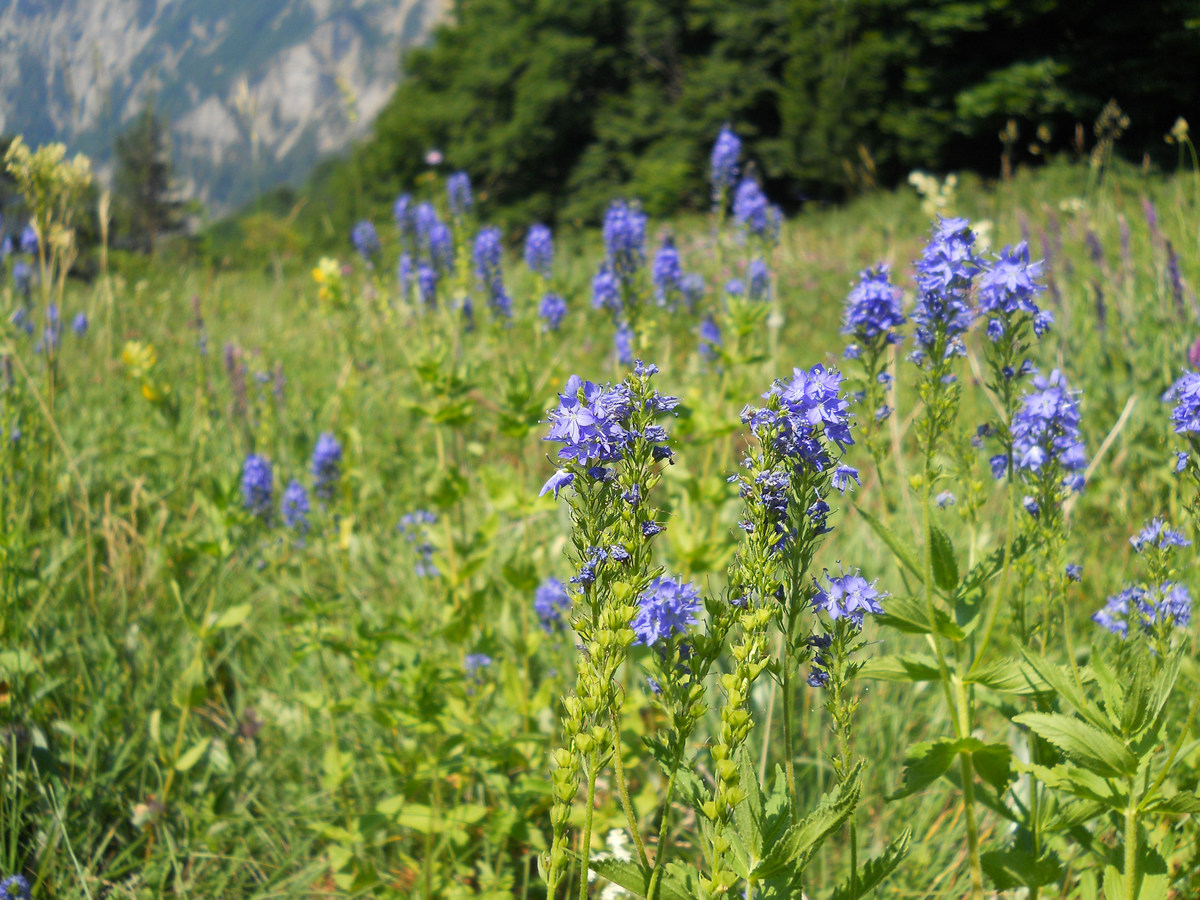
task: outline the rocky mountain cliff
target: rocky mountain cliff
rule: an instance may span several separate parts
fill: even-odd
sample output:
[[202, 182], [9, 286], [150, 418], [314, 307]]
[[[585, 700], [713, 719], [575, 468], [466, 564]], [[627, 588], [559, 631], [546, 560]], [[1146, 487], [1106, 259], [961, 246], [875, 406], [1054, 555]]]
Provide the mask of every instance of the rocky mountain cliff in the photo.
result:
[[276, 183], [301, 180], [319, 157], [337, 151], [363, 133], [398, 81], [400, 50], [423, 41], [447, 12], [450, 0], [0, 0], [0, 133], [23, 134], [32, 145], [56, 139], [91, 156], [102, 176], [111, 165], [113, 138], [150, 96], [171, 121], [176, 171], [184, 191], [219, 212]]

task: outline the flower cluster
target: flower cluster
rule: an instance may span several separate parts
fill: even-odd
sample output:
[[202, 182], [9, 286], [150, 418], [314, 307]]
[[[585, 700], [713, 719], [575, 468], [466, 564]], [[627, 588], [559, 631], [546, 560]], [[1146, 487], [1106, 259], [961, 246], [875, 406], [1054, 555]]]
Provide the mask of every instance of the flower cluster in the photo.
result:
[[317, 439], [311, 459], [311, 472], [316, 496], [323, 500], [331, 499], [335, 491], [340, 475], [340, 465], [342, 457], [342, 448], [335, 436], [329, 433], [321, 433]]
[[554, 627], [563, 624], [565, 620], [565, 615], [571, 609], [571, 600], [565, 585], [560, 580], [551, 577], [544, 580], [535, 590], [533, 606], [542, 628], [548, 632]]
[[437, 516], [429, 511], [419, 510], [403, 515], [396, 529], [413, 545], [418, 560], [413, 571], [419, 577], [437, 577], [440, 573], [432, 559], [434, 549], [428, 538], [428, 527], [437, 523]]
[[896, 330], [906, 322], [900, 306], [900, 290], [890, 282], [890, 267], [886, 264], [881, 264], [873, 269], [869, 268], [862, 271], [859, 276], [859, 281], [847, 296], [842, 331], [843, 335], [852, 335], [863, 343], [870, 343], [882, 336], [885, 343], [899, 343], [903, 338]]
[[492, 665], [493, 661], [491, 657], [486, 654], [478, 653], [473, 653], [466, 656], [463, 663], [464, 672], [469, 676], [478, 680], [482, 670]]
[[527, 235], [524, 250], [524, 258], [527, 265], [532, 271], [546, 278], [550, 277], [554, 253], [552, 232], [549, 227], [540, 223], [531, 226]]
[[1185, 585], [1169, 581], [1150, 587], [1129, 584], [1119, 593], [1108, 598], [1104, 607], [1092, 616], [1093, 621], [1110, 632], [1122, 638], [1127, 638], [1131, 623], [1147, 633], [1155, 630], [1155, 626], [1161, 624], [1171, 627], [1185, 628], [1189, 624], [1192, 603], [1189, 591]]
[[567, 306], [565, 301], [559, 294], [551, 292], [546, 294], [540, 302], [538, 313], [545, 323], [544, 328], [548, 331], [557, 331], [567, 312]]
[[602, 267], [597, 273], [592, 283], [593, 298], [592, 302], [593, 308], [598, 310], [606, 309], [614, 313], [620, 312], [622, 305], [619, 280], [606, 267]]
[[380, 243], [377, 231], [373, 223], [368, 220], [361, 220], [354, 225], [351, 234], [351, 241], [357, 252], [365, 259], [370, 260], [380, 251]]
[[[1041, 477], [1044, 472], [1053, 469], [1064, 473], [1063, 485], [1074, 491], [1082, 490], [1087, 461], [1080, 431], [1080, 414], [1077, 400], [1078, 392], [1070, 390], [1062, 373], [1056, 369], [1047, 377], [1035, 376], [1034, 391], [1024, 396], [1012, 422], [1012, 458], [1015, 467]], [[1007, 455], [999, 454], [991, 459], [992, 473], [997, 479], [1007, 472]]]
[[699, 327], [699, 352], [702, 357], [708, 360], [715, 360], [719, 355], [717, 350], [722, 344], [722, 335], [720, 329], [711, 316], [704, 319]]
[[310, 511], [310, 506], [307, 489], [298, 480], [292, 479], [283, 493], [281, 504], [281, 510], [284, 522], [287, 528], [303, 533], [310, 528], [307, 516]]
[[29, 883], [22, 875], [13, 875], [0, 880], [0, 900], [31, 900], [31, 891]]
[[840, 393], [842, 376], [837, 370], [818, 364], [807, 370], [795, 368], [790, 382], [777, 381], [763, 397], [779, 399], [777, 404], [759, 408], [745, 408], [742, 413], [742, 421], [750, 426], [756, 437], [771, 439], [784, 456], [797, 465], [803, 463], [820, 472], [833, 465], [827, 442], [832, 441], [842, 450], [854, 443], [851, 433], [851, 416], [847, 403]]
[[603, 234], [608, 269], [621, 281], [627, 281], [645, 263], [645, 236], [647, 219], [638, 207], [621, 200], [614, 200], [605, 214], [603, 226]]
[[856, 628], [861, 626], [865, 615], [869, 613], [878, 615], [885, 612], [879, 602], [889, 595], [874, 588], [877, 581], [867, 582], [856, 569], [838, 576], [831, 576], [826, 572], [827, 587], [823, 587], [814, 579], [813, 609], [826, 612], [834, 621], [843, 618], [848, 619]]
[[244, 508], [260, 519], [266, 520], [270, 518], [273, 486], [273, 476], [270, 462], [265, 457], [252, 453], [245, 459], [242, 472], [241, 487]]
[[912, 317], [916, 324], [915, 337], [922, 351], [927, 352], [937, 346], [939, 339], [945, 339], [944, 354], [949, 355], [963, 352], [958, 337], [969, 329], [973, 316], [967, 297], [974, 277], [982, 267], [981, 261], [974, 251], [975, 236], [965, 218], [939, 219], [934, 228], [932, 237], [915, 266], [919, 295]]
[[449, 176], [446, 181], [446, 186], [448, 206], [452, 216], [459, 219], [473, 208], [474, 200], [469, 176], [466, 172], [460, 171]]
[[733, 204], [733, 216], [735, 223], [745, 230], [751, 236], [772, 243], [777, 240], [782, 222], [782, 214], [778, 207], [771, 205], [758, 182], [752, 178], [746, 177], [740, 181], [735, 193]]
[[[672, 455], [667, 443], [667, 432], [662, 426], [651, 424], [638, 431], [631, 427], [631, 418], [636, 410], [628, 383], [601, 386], [572, 374], [559, 398], [559, 405], [549, 413], [550, 429], [544, 440], [563, 444], [557, 455], [560, 460], [575, 465], [590, 478], [603, 481], [612, 477], [605, 465], [623, 460], [635, 440], [641, 439], [649, 443], [653, 459], [669, 459]], [[679, 403], [678, 398], [665, 396], [653, 391], [644, 400], [646, 412], [655, 414], [675, 409]], [[552, 491], [557, 499], [559, 490], [574, 482], [576, 472], [561, 467], [543, 486], [541, 496]], [[638, 363], [636, 375], [653, 375], [658, 369]]]
[[767, 302], [770, 297], [770, 271], [766, 263], [759, 259], [753, 259], [747, 267], [746, 290], [747, 299], [754, 302]]
[[683, 632], [697, 622], [696, 615], [702, 605], [699, 591], [694, 585], [669, 577], [657, 577], [639, 597], [639, 610], [631, 625], [636, 637], [635, 643], [650, 647], [678, 632]]
[[977, 292], [980, 316], [988, 318], [987, 335], [993, 341], [999, 340], [1005, 333], [1005, 319], [1022, 312], [1032, 316], [1035, 334], [1041, 337], [1053, 322], [1053, 313], [1039, 309], [1036, 300], [1037, 294], [1046, 289], [1039, 281], [1043, 273], [1043, 261], [1031, 262], [1028, 244], [1023, 240], [1015, 248], [1007, 246], [983, 272], [979, 280]]
[[1200, 433], [1200, 372], [1192, 371], [1182, 375], [1163, 396], [1164, 401], [1174, 401], [1175, 405], [1172, 411], [1172, 420], [1175, 432], [1179, 434]]
[[727, 124], [721, 130], [712, 148], [711, 155], [710, 181], [713, 195], [714, 205], [719, 205], [728, 191], [736, 181], [738, 173], [738, 162], [741, 152], [741, 141]]
[[489, 227], [481, 230], [475, 240], [473, 255], [475, 275], [491, 306], [501, 316], [510, 317], [512, 313], [512, 303], [506, 292], [503, 282], [501, 267], [502, 248], [499, 228]]
[[1168, 527], [1162, 518], [1155, 518], [1146, 524], [1143, 529], [1128, 539], [1136, 553], [1142, 553], [1148, 548], [1156, 548], [1162, 550], [1168, 550], [1172, 548], [1185, 548], [1191, 546], [1191, 542], [1187, 540], [1182, 532]]
[[683, 276], [679, 255], [672, 239], [667, 236], [656, 254], [652, 267], [652, 281], [654, 286], [656, 301], [659, 307], [673, 307], [676, 298], [681, 293]]

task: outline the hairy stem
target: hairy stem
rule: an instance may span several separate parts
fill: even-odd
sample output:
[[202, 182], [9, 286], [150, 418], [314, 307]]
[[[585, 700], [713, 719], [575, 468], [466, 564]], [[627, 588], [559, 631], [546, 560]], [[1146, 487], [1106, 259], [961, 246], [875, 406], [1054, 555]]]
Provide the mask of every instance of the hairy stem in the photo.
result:
[[648, 866], [649, 863], [635, 813], [631, 803], [621, 753], [620, 714], [614, 709], [612, 713], [613, 755], [614, 766], [620, 799], [630, 827], [631, 833], [642, 866]]

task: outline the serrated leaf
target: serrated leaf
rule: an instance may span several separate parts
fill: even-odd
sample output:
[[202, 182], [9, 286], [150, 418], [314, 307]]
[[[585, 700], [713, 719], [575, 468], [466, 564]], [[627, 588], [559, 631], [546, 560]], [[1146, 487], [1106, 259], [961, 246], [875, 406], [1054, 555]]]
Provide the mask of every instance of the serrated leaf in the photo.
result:
[[861, 794], [861, 779], [862, 763], [860, 762], [847, 777], [846, 781], [825, 795], [816, 809], [803, 820], [785, 831], [781, 839], [768, 848], [766, 855], [753, 869], [753, 877], [757, 880], [764, 880], [785, 871], [794, 876], [802, 872], [816, 851], [827, 838], [841, 827], [855, 809]]
[[745, 799], [734, 807], [733, 816], [737, 834], [753, 858], [757, 860], [763, 856], [763, 810], [764, 800], [750, 753], [746, 745], [742, 744], [737, 753], [737, 763], [740, 781], [740, 786], [745, 793]]
[[856, 900], [865, 896], [881, 884], [884, 879], [894, 871], [908, 854], [911, 837], [911, 829], [905, 829], [899, 838], [889, 844], [881, 854], [863, 864], [856, 880], [857, 890], [852, 892], [848, 883], [835, 889], [830, 900]]
[[1144, 811], [1155, 813], [1200, 815], [1200, 795], [1193, 793], [1179, 792], [1173, 794], [1160, 796], [1145, 805]]
[[891, 550], [899, 562], [924, 584], [924, 573], [917, 556], [912, 549], [903, 542], [885, 525], [878, 519], [856, 504], [855, 508], [871, 528]]
[[1105, 727], [1106, 717], [1088, 699], [1076, 682], [1073, 672], [1039, 657], [1025, 649], [1021, 648], [1025, 663], [1044, 680], [1058, 697], [1069, 705], [1085, 719], [1099, 728]]
[[1054, 883], [1062, 876], [1062, 865], [1056, 854], [1049, 850], [1037, 858], [1029, 851], [1012, 848], [987, 852], [981, 855], [982, 867], [998, 890], [1004, 891], [1019, 887], [1040, 887]]
[[978, 684], [1000, 692], [1026, 696], [1051, 692], [1051, 687], [1040, 674], [1027, 665], [1010, 659], [995, 659], [973, 666], [963, 679], [964, 683]]
[[1014, 717], [1013, 721], [1030, 728], [1033, 732], [1058, 747], [1077, 763], [1099, 774], [1108, 776], [1133, 774], [1137, 768], [1137, 760], [1121, 742], [1088, 722], [1057, 713], [1026, 713]]
[[924, 655], [889, 655], [869, 658], [859, 673], [861, 677], [890, 682], [915, 682], [936, 681], [940, 679], [940, 671], [935, 660]]
[[930, 545], [931, 561], [935, 585], [944, 591], [951, 592], [957, 587], [959, 580], [959, 570], [952, 542], [947, 534], [936, 525], [930, 524], [928, 537]]
[[981, 778], [1001, 794], [1007, 789], [1013, 778], [1011, 746], [1004, 743], [987, 743], [977, 742], [979, 745], [970, 749], [972, 760], [975, 770]]
[[[593, 857], [589, 859], [589, 868], [601, 877], [617, 885], [638, 897], [647, 897], [653, 870], [635, 861], [624, 861], [611, 858], [597, 859]], [[671, 865], [663, 869], [656, 896], [660, 900], [691, 900], [695, 896], [690, 891], [686, 882], [677, 871], [673, 871]], [[578, 862], [583, 860], [576, 854], [572, 853]]]
[[913, 745], [906, 751], [903, 775], [903, 788], [889, 796], [887, 800], [894, 800], [909, 796], [925, 788], [946, 773], [962, 749], [959, 740], [945, 738], [930, 742], [924, 742]]

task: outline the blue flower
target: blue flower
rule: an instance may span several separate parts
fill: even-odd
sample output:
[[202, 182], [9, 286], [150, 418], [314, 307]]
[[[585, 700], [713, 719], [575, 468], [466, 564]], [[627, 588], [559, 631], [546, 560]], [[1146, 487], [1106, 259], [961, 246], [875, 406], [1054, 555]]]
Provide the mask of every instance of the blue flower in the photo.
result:
[[920, 348], [927, 351], [934, 347], [939, 335], [950, 339], [946, 346], [946, 354], [962, 353], [961, 345], [953, 339], [969, 329], [973, 316], [966, 299], [974, 277], [981, 269], [981, 261], [974, 251], [975, 237], [965, 218], [939, 219], [935, 225], [932, 237], [915, 266], [919, 296], [912, 317], [917, 326], [915, 335]]
[[545, 321], [545, 330], [552, 331], [558, 330], [567, 312], [567, 305], [561, 296], [555, 293], [547, 293], [543, 298], [539, 307], [539, 316]]
[[652, 646], [676, 633], [681, 633], [697, 622], [696, 615], [701, 605], [700, 592], [694, 585], [668, 577], [657, 577], [639, 597], [639, 610], [631, 625], [636, 637], [635, 643], [646, 646]]
[[1142, 553], [1148, 546], [1166, 550], [1177, 547], [1182, 548], [1191, 546], [1191, 542], [1187, 540], [1182, 532], [1167, 527], [1163, 519], [1155, 518], [1146, 524], [1141, 531], [1130, 537], [1129, 541], [1135, 552]]
[[619, 281], [606, 267], [602, 267], [597, 273], [592, 282], [593, 297], [592, 302], [594, 310], [606, 309], [615, 313], [621, 310], [622, 306]]
[[1193, 371], [1184, 373], [1163, 396], [1163, 401], [1176, 401], [1172, 412], [1172, 420], [1175, 433], [1183, 434], [1200, 432], [1200, 372]]
[[645, 262], [645, 241], [646, 217], [637, 206], [622, 200], [614, 200], [606, 213], [603, 225], [603, 236], [609, 270], [621, 281], [628, 280]]
[[31, 900], [31, 890], [28, 882], [22, 875], [13, 875], [0, 880], [0, 900]]
[[733, 217], [735, 222], [753, 237], [760, 238], [772, 243], [777, 241], [782, 221], [782, 215], [779, 209], [769, 203], [758, 182], [747, 176], [739, 184], [735, 193], [733, 204]]
[[452, 216], [460, 218], [473, 208], [474, 202], [469, 175], [464, 170], [448, 176], [446, 183], [448, 206]]
[[355, 224], [351, 233], [351, 240], [357, 252], [365, 259], [370, 260], [379, 252], [380, 244], [377, 232], [373, 223], [364, 219]]
[[502, 251], [500, 231], [493, 226], [481, 230], [475, 240], [473, 258], [476, 278], [488, 297], [489, 303], [498, 314], [504, 317], [510, 317], [512, 313], [512, 303], [505, 290], [502, 278], [501, 263]]
[[[1013, 458], [1015, 467], [1037, 475], [1051, 465], [1066, 473], [1063, 485], [1078, 492], [1083, 486], [1082, 470], [1086, 468], [1087, 460], [1080, 432], [1080, 414], [1077, 401], [1078, 392], [1069, 389], [1065, 378], [1057, 368], [1047, 377], [1035, 376], [1034, 391], [1024, 396], [1012, 422]], [[997, 477], [1004, 474], [1008, 462], [1001, 456], [992, 460], [993, 474]]]
[[402, 239], [406, 240], [412, 237], [415, 232], [415, 219], [411, 196], [407, 194], [402, 194], [394, 201], [393, 214], [396, 225]]
[[770, 297], [770, 271], [766, 263], [760, 259], [753, 259], [747, 268], [747, 296], [749, 300], [756, 302], [767, 302]]
[[481, 670], [491, 666], [493, 662], [492, 658], [486, 654], [478, 653], [467, 655], [464, 660], [463, 667], [466, 674], [471, 677], [479, 679]]
[[1082, 565], [1075, 563], [1066, 565], [1065, 570], [1065, 574], [1068, 580], [1075, 582], [1081, 581], [1082, 575]]
[[864, 269], [859, 276], [859, 281], [847, 296], [842, 331], [843, 335], [853, 335], [865, 344], [882, 335], [887, 343], [897, 343], [902, 339], [895, 331], [906, 322], [900, 306], [900, 290], [890, 283], [890, 267], [886, 264], [881, 264], [873, 269]]
[[844, 493], [848, 486], [852, 492], [853, 488], [850, 481], [861, 486], [858, 470], [850, 466], [839, 464], [836, 468], [831, 480], [831, 485], [841, 493]]
[[738, 173], [738, 162], [741, 151], [741, 141], [727, 124], [721, 130], [713, 146], [711, 154], [710, 181], [713, 195], [714, 205], [720, 204], [724, 195], [735, 183]]
[[83, 312], [78, 312], [72, 320], [72, 330], [77, 336], [82, 337], [86, 335], [88, 329], [89, 323], [87, 315]]
[[421, 302], [428, 307], [434, 307], [437, 303], [437, 290], [439, 279], [436, 269], [430, 265], [423, 262], [417, 266], [417, 284]]
[[936, 496], [935, 501], [939, 508], [943, 508], [955, 505], [956, 501], [956, 497], [952, 492], [947, 490], [940, 493]]
[[831, 619], [847, 618], [857, 627], [861, 627], [865, 613], [882, 614], [884, 610], [878, 601], [890, 595], [878, 591], [875, 587], [876, 581], [868, 582], [858, 574], [860, 570], [856, 569], [851, 572], [836, 576], [825, 575], [828, 587], [824, 588], [814, 579], [815, 592], [812, 600], [813, 608], [827, 612]]
[[36, 231], [32, 225], [26, 225], [22, 231], [19, 238], [19, 246], [22, 253], [33, 255], [38, 252], [38, 236]]
[[244, 508], [263, 520], [269, 519], [271, 511], [273, 480], [271, 464], [265, 457], [253, 453], [245, 459], [242, 472], [241, 489]]
[[527, 234], [524, 251], [524, 257], [527, 265], [534, 272], [548, 278], [550, 277], [554, 253], [552, 232], [549, 227], [540, 223], [531, 226]]
[[329, 500], [334, 494], [340, 474], [340, 464], [342, 457], [342, 448], [335, 436], [329, 433], [321, 433], [315, 445], [311, 461], [311, 470], [316, 496], [324, 500]]
[[1005, 247], [988, 268], [984, 269], [979, 280], [977, 294], [981, 315], [992, 315], [1000, 313], [1012, 315], [1022, 311], [1036, 317], [1040, 310], [1036, 302], [1036, 295], [1046, 289], [1040, 282], [1043, 272], [1043, 261], [1031, 262], [1028, 244], [1024, 240], [1015, 247]]
[[808, 464], [818, 471], [825, 471], [832, 463], [826, 444], [817, 438], [822, 435], [843, 449], [853, 443], [848, 402], [840, 396], [841, 373], [818, 364], [809, 370], [794, 369], [791, 382], [777, 381], [766, 396], [777, 395], [782, 409], [777, 413], [766, 408], [758, 409], [747, 407], [742, 414], [742, 422], [749, 425], [756, 436], [763, 437], [768, 429], [775, 430], [775, 445], [790, 459]]
[[539, 497], [544, 495], [549, 492], [553, 492], [553, 496], [557, 501], [560, 490], [570, 485], [575, 480], [575, 475], [562, 469], [558, 469], [546, 482], [539, 493]]
[[683, 275], [678, 252], [671, 237], [666, 237], [656, 254], [652, 267], [652, 280], [654, 285], [656, 301], [659, 307], [674, 307], [675, 298], [681, 293]]
[[23, 260], [19, 260], [15, 261], [12, 267], [12, 278], [17, 292], [28, 295], [30, 293], [33, 279], [33, 270], [30, 265]]
[[632, 346], [634, 337], [632, 329], [627, 323], [621, 322], [614, 333], [614, 346], [618, 360], [621, 365], [628, 366], [632, 364], [634, 360], [633, 350]]
[[535, 612], [543, 628], [548, 632], [555, 626], [563, 624], [565, 615], [570, 610], [571, 600], [564, 584], [556, 578], [551, 577], [544, 580], [535, 591], [533, 604]]
[[719, 355], [716, 349], [722, 345], [722, 335], [718, 326], [710, 315], [704, 319], [699, 328], [699, 352], [702, 357], [709, 360], [716, 359]]
[[1164, 582], [1156, 586], [1127, 585], [1120, 593], [1109, 597], [1104, 607], [1093, 615], [1092, 620], [1112, 633], [1123, 638], [1128, 636], [1130, 624], [1137, 625], [1144, 632], [1152, 631], [1157, 623], [1166, 623], [1174, 627], [1184, 628], [1190, 623], [1192, 601], [1186, 586], [1173, 582]]
[[428, 527], [437, 522], [437, 516], [430, 511], [417, 510], [401, 517], [397, 529], [414, 548], [417, 555], [417, 561], [414, 567], [414, 573], [419, 577], [437, 577], [440, 573], [432, 559], [434, 549], [428, 538]]
[[680, 287], [682, 296], [689, 311], [694, 311], [696, 305], [704, 293], [706, 287], [704, 277], [696, 273], [688, 273], [683, 276]]
[[298, 480], [293, 479], [284, 491], [281, 503], [281, 510], [284, 523], [288, 528], [303, 533], [308, 531], [309, 527], [307, 516], [310, 511], [310, 507], [307, 490]]

